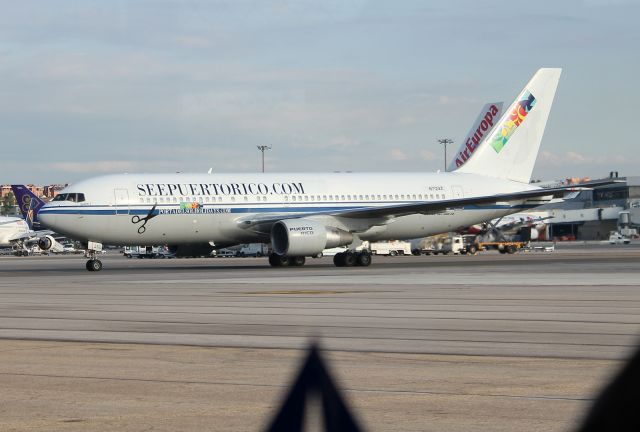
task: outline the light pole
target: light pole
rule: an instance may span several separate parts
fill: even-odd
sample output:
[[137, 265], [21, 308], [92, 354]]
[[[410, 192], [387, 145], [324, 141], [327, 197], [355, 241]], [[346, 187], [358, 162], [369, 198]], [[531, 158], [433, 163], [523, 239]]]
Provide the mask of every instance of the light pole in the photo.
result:
[[454, 140], [447, 138], [441, 138], [443, 139], [438, 139], [438, 142], [444, 146], [444, 170], [446, 173], [447, 169], [447, 144], [452, 144]]
[[262, 155], [262, 170], [263, 174], [265, 172], [264, 155], [264, 154], [266, 150], [270, 150], [272, 148], [271, 146], [263, 145], [258, 145], [257, 148], [261, 151]]

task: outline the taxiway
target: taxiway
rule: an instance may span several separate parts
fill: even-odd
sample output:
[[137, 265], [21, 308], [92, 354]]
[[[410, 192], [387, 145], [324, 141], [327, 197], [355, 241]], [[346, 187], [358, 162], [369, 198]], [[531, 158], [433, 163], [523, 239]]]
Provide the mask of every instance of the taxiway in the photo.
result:
[[160, 430], [199, 430], [207, 424], [214, 430], [260, 430], [279, 400], [310, 339], [319, 339], [367, 430], [464, 430], [566, 430], [576, 424], [599, 386], [637, 345], [640, 323], [640, 249], [633, 247], [570, 248], [548, 253], [524, 253], [513, 256], [500, 255], [378, 258], [370, 268], [334, 268], [329, 258], [310, 260], [304, 268], [270, 268], [264, 259], [129, 260], [117, 255], [106, 255], [102, 273], [89, 273], [79, 257], [0, 258], [0, 383], [11, 391], [0, 397], [1, 413], [15, 429], [49, 430], [64, 426], [67, 430], [141, 430], [141, 424]]

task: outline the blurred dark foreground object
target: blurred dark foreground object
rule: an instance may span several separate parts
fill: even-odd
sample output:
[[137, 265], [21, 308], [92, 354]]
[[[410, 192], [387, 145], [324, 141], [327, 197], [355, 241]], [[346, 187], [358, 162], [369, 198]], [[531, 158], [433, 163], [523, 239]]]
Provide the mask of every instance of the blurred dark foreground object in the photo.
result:
[[639, 348], [623, 368], [605, 388], [593, 404], [578, 432], [640, 432], [640, 350]]
[[[305, 361], [279, 410], [267, 430], [269, 432], [303, 432], [305, 418], [314, 402], [321, 402], [324, 430], [328, 432], [356, 432], [361, 430], [345, 403], [325, 365], [316, 344], [312, 344]], [[640, 349], [638, 349], [622, 369], [604, 389], [595, 401], [577, 432], [640, 432]]]
[[309, 349], [308, 355], [300, 371], [283, 403], [267, 431], [272, 432], [303, 432], [305, 413], [309, 416], [309, 410], [314, 402], [321, 402], [322, 414], [322, 419], [325, 431], [332, 432], [356, 432], [361, 430], [347, 407], [326, 366], [321, 356], [317, 344], [312, 344]]

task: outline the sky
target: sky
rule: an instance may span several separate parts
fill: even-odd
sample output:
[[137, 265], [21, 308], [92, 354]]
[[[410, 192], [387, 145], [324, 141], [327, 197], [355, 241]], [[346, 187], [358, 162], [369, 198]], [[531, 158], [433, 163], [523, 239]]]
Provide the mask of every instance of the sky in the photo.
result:
[[524, 2], [456, 0], [450, 1], [299, 0], [163, 1], [0, 1], [0, 183], [67, 184], [102, 173], [145, 172], [253, 172], [261, 170], [259, 144], [273, 147], [264, 153], [267, 172], [389, 172], [429, 172], [443, 169], [443, 149], [436, 139], [451, 137], [450, 158], [486, 101], [510, 102], [539, 67], [563, 67], [563, 72], [534, 172], [534, 178], [546, 180], [570, 177], [604, 177], [612, 170], [624, 175], [640, 175], [638, 140], [634, 131], [640, 91], [637, 82], [640, 71], [640, 2], [633, 0], [573, 0]]

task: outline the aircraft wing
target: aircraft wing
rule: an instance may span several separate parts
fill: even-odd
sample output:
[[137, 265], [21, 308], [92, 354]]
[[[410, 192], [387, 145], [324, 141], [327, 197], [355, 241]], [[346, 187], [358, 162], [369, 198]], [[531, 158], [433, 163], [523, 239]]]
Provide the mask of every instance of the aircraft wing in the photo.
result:
[[19, 233], [13, 236], [8, 239], [9, 242], [23, 241], [28, 244], [35, 243], [42, 237], [49, 235], [50, 236], [58, 235], [52, 231], [49, 230], [45, 231], [31, 231]]
[[396, 205], [378, 206], [365, 206], [340, 210], [333, 210], [313, 212], [303, 212], [276, 214], [270, 214], [263, 216], [258, 215], [242, 218], [237, 222], [243, 227], [249, 228], [259, 225], [264, 226], [285, 219], [294, 219], [303, 217], [324, 216], [330, 216], [351, 219], [360, 219], [381, 220], [413, 214], [434, 214], [451, 209], [460, 208], [466, 206], [488, 206], [497, 204], [524, 203], [534, 206], [546, 204], [550, 198], [559, 197], [570, 192], [589, 189], [594, 186], [616, 183], [616, 180], [607, 180], [605, 181], [597, 181], [574, 185], [544, 188], [509, 193], [434, 201], [405, 203]]

